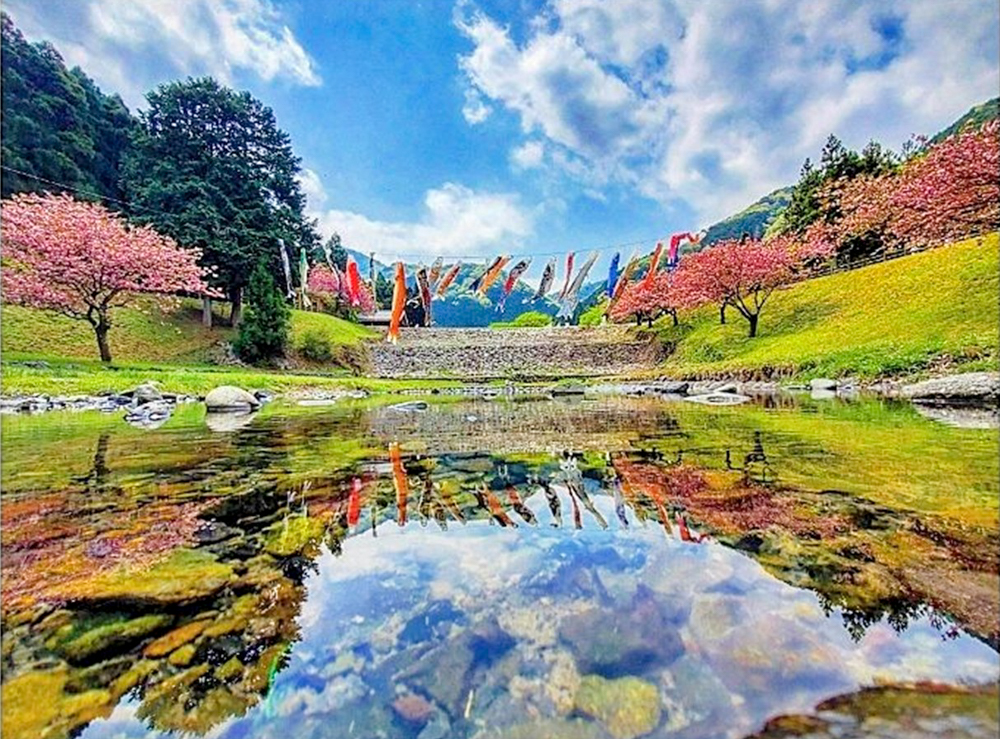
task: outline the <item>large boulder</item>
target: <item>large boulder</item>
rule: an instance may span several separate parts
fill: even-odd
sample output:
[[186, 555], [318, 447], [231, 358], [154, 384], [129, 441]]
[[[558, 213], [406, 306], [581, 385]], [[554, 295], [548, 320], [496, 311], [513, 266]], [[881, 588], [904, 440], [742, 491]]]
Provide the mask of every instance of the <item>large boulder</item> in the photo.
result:
[[826, 378], [815, 378], [810, 380], [809, 384], [812, 391], [830, 391], [838, 389], [839, 383], [837, 380]]
[[903, 386], [900, 391], [900, 396], [920, 403], [943, 404], [985, 404], [996, 403], [1000, 398], [1000, 373], [988, 372], [976, 372], [931, 379]]
[[205, 396], [205, 404], [208, 412], [225, 412], [254, 410], [260, 407], [260, 402], [257, 397], [245, 390], [238, 387], [226, 385], [214, 388]]

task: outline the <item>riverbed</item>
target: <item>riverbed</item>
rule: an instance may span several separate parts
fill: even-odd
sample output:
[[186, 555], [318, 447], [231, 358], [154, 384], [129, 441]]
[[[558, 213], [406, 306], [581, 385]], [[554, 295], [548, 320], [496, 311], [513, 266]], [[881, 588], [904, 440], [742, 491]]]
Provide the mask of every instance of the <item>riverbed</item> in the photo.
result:
[[713, 407], [662, 398], [604, 395], [556, 399], [432, 397], [418, 403], [381, 398], [341, 398], [324, 405], [276, 401], [254, 415], [211, 417], [198, 405], [181, 406], [158, 428], [131, 427], [115, 414], [86, 412], [2, 417], [3, 664], [3, 737], [306, 737], [641, 737], [850, 736], [996, 736], [997, 719], [1000, 522], [996, 431], [891, 400], [772, 396], [734, 407]]

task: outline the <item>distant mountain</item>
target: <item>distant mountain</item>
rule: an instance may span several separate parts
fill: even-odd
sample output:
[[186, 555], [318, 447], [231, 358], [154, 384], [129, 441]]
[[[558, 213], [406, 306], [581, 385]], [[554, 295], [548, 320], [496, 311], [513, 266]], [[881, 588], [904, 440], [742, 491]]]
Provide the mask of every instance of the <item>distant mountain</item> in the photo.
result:
[[702, 241], [701, 248], [726, 239], [740, 238], [745, 232], [755, 239], [763, 236], [767, 228], [789, 203], [794, 185], [781, 188], [766, 195], [742, 211], [711, 226]]
[[987, 101], [973, 107], [961, 117], [949, 126], [938, 133], [929, 140], [930, 144], [935, 144], [968, 127], [980, 128], [986, 122], [1000, 117], [1000, 96]]

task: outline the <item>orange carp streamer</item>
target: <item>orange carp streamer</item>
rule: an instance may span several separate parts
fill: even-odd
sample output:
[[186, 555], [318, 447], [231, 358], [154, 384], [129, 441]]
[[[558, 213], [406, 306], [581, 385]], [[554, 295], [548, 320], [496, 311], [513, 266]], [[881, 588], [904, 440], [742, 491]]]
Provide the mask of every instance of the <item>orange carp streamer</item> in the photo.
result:
[[405, 269], [402, 262], [396, 262], [395, 282], [393, 293], [390, 327], [387, 336], [387, 340], [394, 344], [399, 340], [399, 329], [404, 310], [406, 298]]
[[502, 256], [487, 273], [484, 277], [477, 291], [479, 295], [484, 296], [487, 290], [496, 280], [500, 275], [502, 269], [510, 260], [510, 256]]
[[663, 248], [662, 242], [658, 242], [650, 263], [649, 269], [642, 283], [644, 288], [648, 288], [652, 283], [654, 277], [662, 254]]
[[389, 446], [389, 454], [392, 466], [393, 474], [393, 481], [397, 502], [397, 522], [400, 527], [405, 526], [407, 518], [408, 488], [408, 484], [404, 468], [402, 462], [398, 443], [393, 442]]
[[459, 261], [448, 270], [441, 279], [437, 287], [435, 294], [437, 298], [442, 298], [458, 275], [462, 265], [461, 261]]

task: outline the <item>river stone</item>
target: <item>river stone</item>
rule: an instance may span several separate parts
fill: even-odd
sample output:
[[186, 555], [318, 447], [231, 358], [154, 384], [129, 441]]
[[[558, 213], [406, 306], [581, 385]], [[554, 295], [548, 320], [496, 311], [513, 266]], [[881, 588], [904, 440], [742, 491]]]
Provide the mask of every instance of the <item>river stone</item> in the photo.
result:
[[837, 380], [825, 378], [815, 378], [810, 380], [809, 386], [811, 390], [834, 390], [839, 386], [839, 382]]
[[474, 739], [603, 739], [605, 735], [595, 723], [578, 719], [566, 720], [542, 718], [533, 722], [518, 724], [504, 728], [492, 727], [485, 729], [474, 735]]
[[179, 647], [195, 639], [206, 627], [209, 623], [206, 619], [186, 624], [164, 635], [148, 645], [144, 651], [146, 657], [160, 657], [170, 653]]
[[608, 677], [617, 677], [642, 671], [651, 666], [669, 664], [683, 653], [683, 644], [677, 631], [661, 611], [647, 603], [640, 603], [640, 607], [632, 608], [628, 613], [616, 613], [596, 608], [566, 617], [560, 627], [560, 638], [571, 647], [581, 672], [592, 672]]
[[425, 654], [409, 667], [403, 670], [394, 677], [394, 681], [408, 683], [415, 691], [428, 695], [445, 708], [453, 718], [457, 719], [463, 715], [469, 680], [476, 665], [490, 663], [506, 653], [514, 644], [513, 638], [492, 619], [468, 629]]
[[931, 379], [901, 387], [900, 395], [916, 402], [936, 404], [961, 403], [996, 403], [1000, 398], [1000, 374], [992, 372], [976, 372]]
[[689, 402], [708, 405], [734, 405], [744, 403], [750, 401], [751, 397], [731, 392], [727, 392], [723, 393], [717, 392], [703, 394], [686, 396], [684, 399]]
[[132, 398], [136, 406], [155, 401], [163, 400], [163, 395], [155, 385], [151, 383], [144, 383], [137, 386], [132, 392]]
[[119, 650], [141, 640], [145, 637], [169, 626], [173, 620], [172, 616], [159, 614], [143, 616], [134, 619], [114, 621], [100, 625], [81, 634], [72, 639], [57, 646], [56, 650], [70, 662], [76, 664], [84, 663], [113, 649]]
[[627, 677], [611, 680], [595, 675], [588, 675], [582, 678], [575, 702], [578, 711], [599, 721], [615, 739], [631, 739], [647, 734], [658, 726], [661, 716], [660, 695], [655, 685], [635, 677]]
[[247, 391], [237, 387], [228, 385], [216, 387], [207, 394], [204, 401], [208, 412], [243, 411], [254, 410], [260, 407], [260, 401], [252, 394]]
[[150, 568], [141, 570], [123, 567], [76, 579], [52, 588], [48, 596], [74, 603], [81, 606], [108, 609], [122, 607], [158, 608], [190, 603], [212, 596], [232, 581], [234, 574], [230, 565], [219, 562], [209, 554], [198, 550], [178, 549]]

